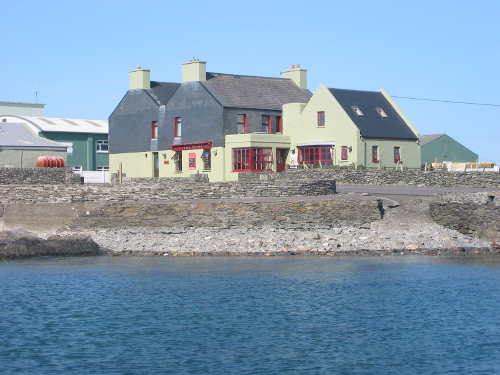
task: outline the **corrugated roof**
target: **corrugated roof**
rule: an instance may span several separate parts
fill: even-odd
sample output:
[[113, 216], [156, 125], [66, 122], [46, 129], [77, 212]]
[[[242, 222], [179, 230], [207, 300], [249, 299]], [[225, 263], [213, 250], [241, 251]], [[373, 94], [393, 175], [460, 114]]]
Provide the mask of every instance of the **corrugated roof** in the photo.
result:
[[[329, 90], [359, 129], [362, 136], [366, 138], [418, 139], [416, 135], [386, 99], [380, 92], [340, 89], [330, 88]], [[355, 107], [360, 108], [362, 115], [358, 115], [353, 108]], [[386, 116], [385, 118], [378, 112], [378, 108], [382, 109]]]
[[71, 119], [63, 118], [44, 117], [24, 116], [10, 116], [6, 115], [4, 116], [0, 115], [0, 123], [4, 121], [11, 122], [22, 122], [27, 124], [39, 131], [50, 132], [90, 133], [107, 134], [108, 132], [108, 121], [104, 120]]
[[281, 110], [284, 104], [297, 102], [302, 103], [306, 103], [312, 95], [309, 90], [301, 89], [291, 79], [268, 77], [238, 75], [215, 73], [207, 73], [207, 81], [200, 82], [226, 107], [246, 108], [277, 110]]
[[167, 104], [170, 99], [174, 94], [180, 85], [179, 83], [167, 82], [161, 82], [151, 81], [151, 86], [150, 93], [158, 100], [161, 105]]
[[424, 145], [433, 141], [438, 138], [445, 135], [444, 133], [437, 133], [439, 134], [435, 134], [421, 135], [420, 140], [420, 144], [423, 145]]
[[66, 151], [67, 147], [66, 145], [43, 138], [39, 136], [24, 123], [0, 122], [0, 149], [42, 150], [55, 151]]

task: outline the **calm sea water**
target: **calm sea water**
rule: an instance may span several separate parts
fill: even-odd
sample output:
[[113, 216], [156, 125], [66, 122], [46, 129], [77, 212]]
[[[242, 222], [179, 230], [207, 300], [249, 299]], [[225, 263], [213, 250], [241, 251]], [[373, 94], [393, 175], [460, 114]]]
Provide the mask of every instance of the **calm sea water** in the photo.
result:
[[411, 257], [377, 258], [124, 258], [95, 257], [91, 258], [46, 258], [0, 262], [0, 374], [371, 374], [500, 374], [500, 259]]

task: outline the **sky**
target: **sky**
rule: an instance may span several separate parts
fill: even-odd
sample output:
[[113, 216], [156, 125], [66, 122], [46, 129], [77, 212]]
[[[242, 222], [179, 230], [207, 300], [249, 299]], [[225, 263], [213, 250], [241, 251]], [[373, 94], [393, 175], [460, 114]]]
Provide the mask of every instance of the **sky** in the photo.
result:
[[[107, 119], [128, 88], [128, 72], [139, 65], [151, 70], [151, 80], [177, 82], [181, 80], [181, 64], [195, 57], [207, 62], [207, 71], [252, 75], [276, 76], [295, 63], [308, 70], [309, 89], [314, 92], [321, 83], [329, 87], [368, 90], [385, 89], [392, 95], [500, 104], [500, 0], [458, 1], [439, 0], [399, 1], [380, 0], [336, 1], [194, 1], [130, 1], [126, 0], [46, 1], [16, 0], [2, 3], [2, 56], [0, 60], [0, 101], [34, 102], [38, 91], [38, 102], [46, 104], [46, 116], [95, 119]], [[482, 106], [420, 101], [396, 98], [397, 102], [422, 134], [447, 133], [480, 155], [480, 160], [500, 163], [500, 106]]]

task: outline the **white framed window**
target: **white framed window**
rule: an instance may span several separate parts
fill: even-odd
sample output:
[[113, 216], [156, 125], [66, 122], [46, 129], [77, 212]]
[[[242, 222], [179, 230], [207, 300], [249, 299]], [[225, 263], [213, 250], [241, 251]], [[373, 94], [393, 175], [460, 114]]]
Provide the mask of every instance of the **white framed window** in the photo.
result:
[[73, 166], [72, 169], [74, 172], [81, 172], [83, 169], [83, 167], [81, 166]]
[[98, 171], [109, 171], [109, 167], [107, 166], [99, 166], [95, 169]]
[[364, 114], [361, 109], [357, 106], [351, 106], [351, 108], [356, 115], [359, 116], [364, 116]]
[[108, 153], [109, 145], [109, 144], [108, 140], [97, 140], [96, 143], [96, 152], [99, 153]]
[[386, 118], [388, 117], [387, 113], [385, 112], [383, 108], [379, 107], [376, 107], [376, 111], [381, 117]]

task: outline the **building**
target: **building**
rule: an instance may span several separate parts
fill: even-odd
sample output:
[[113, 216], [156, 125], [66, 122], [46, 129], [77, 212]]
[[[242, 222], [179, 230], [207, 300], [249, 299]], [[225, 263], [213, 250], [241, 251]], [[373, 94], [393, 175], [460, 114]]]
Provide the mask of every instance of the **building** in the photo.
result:
[[447, 161], [450, 162], [478, 162], [478, 155], [451, 137], [446, 134], [440, 133], [442, 134], [434, 134], [422, 135], [420, 139], [422, 154], [421, 162], [422, 164], [438, 162], [439, 163]]
[[183, 177], [198, 173], [206, 173], [211, 181], [237, 180], [239, 172], [250, 170], [270, 170], [283, 169], [291, 138], [283, 134], [282, 123], [282, 108], [284, 104], [293, 102], [306, 103], [311, 96], [306, 83], [306, 71], [297, 67], [282, 73], [282, 78], [249, 76], [206, 72], [206, 63], [198, 60], [193, 60], [182, 65], [182, 84], [150, 81], [150, 72], [139, 67], [130, 73], [130, 88], [109, 118], [110, 130], [110, 172], [122, 171], [127, 177]]
[[401, 166], [408, 168], [420, 168], [420, 147], [418, 141], [419, 133], [384, 89], [379, 92], [336, 89], [320, 85], [307, 104], [287, 103], [283, 108], [284, 134], [291, 137], [291, 150], [296, 152], [298, 163], [312, 167], [328, 165], [351, 166], [360, 166], [370, 168], [395, 168]]
[[6, 114], [24, 116], [44, 116], [44, 110], [45, 104], [32, 103], [12, 102], [0, 101], [0, 114]]
[[314, 95], [307, 89], [307, 71], [296, 65], [281, 74], [281, 78], [238, 75], [206, 72], [206, 62], [193, 60], [182, 65], [182, 83], [150, 81], [150, 71], [139, 67], [129, 73], [129, 89], [109, 118], [110, 134], [110, 169], [112, 173], [120, 172], [129, 177], [185, 177], [198, 173], [207, 174], [210, 181], [231, 181], [237, 179], [239, 173], [251, 171], [283, 171], [287, 165], [299, 164], [304, 167], [321, 167], [329, 165], [379, 167], [399, 167], [420, 168], [420, 147], [418, 143], [418, 132], [385, 91], [377, 92], [331, 89], [321, 86]]
[[47, 139], [66, 144], [68, 153], [67, 158], [67, 165], [72, 167], [76, 170], [84, 170], [91, 171], [108, 169], [108, 126], [107, 121], [44, 117], [24, 116], [4, 114], [0, 114], [0, 124], [13, 122], [22, 123], [29, 127], [39, 135]]
[[61, 157], [66, 161], [67, 150], [67, 146], [41, 137], [27, 125], [22, 123], [8, 123], [0, 122], [0, 167], [31, 168], [36, 167], [36, 162], [39, 156], [50, 156]]

